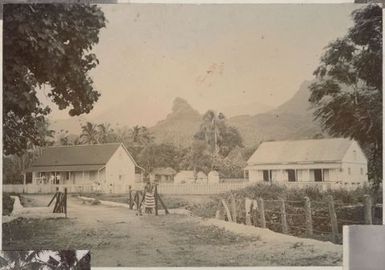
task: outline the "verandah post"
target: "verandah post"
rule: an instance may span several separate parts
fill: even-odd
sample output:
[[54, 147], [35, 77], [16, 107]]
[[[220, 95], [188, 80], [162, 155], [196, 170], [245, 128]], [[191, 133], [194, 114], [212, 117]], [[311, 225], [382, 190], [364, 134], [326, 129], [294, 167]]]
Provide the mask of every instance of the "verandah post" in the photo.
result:
[[313, 234], [313, 228], [312, 217], [311, 202], [309, 198], [310, 197], [305, 197], [305, 211], [306, 235], [308, 236], [312, 236]]

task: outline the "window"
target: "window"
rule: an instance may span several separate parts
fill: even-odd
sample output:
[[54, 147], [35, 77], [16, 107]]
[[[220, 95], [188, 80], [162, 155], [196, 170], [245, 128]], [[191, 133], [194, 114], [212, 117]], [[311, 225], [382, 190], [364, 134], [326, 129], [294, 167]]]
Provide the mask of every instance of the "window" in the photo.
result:
[[315, 182], [321, 182], [323, 181], [322, 176], [322, 170], [320, 169], [315, 169], [313, 170], [314, 172], [314, 178]]
[[295, 170], [291, 169], [287, 169], [289, 170], [286, 170], [288, 175], [288, 180], [289, 182], [293, 182], [297, 181], [296, 177], [296, 173]]
[[356, 150], [353, 150], [353, 159], [356, 160], [357, 158], [357, 154]]
[[351, 168], [348, 168], [348, 173], [350, 176], [351, 172]]
[[360, 168], [360, 172], [362, 176], [364, 173], [364, 169], [362, 168]]
[[268, 170], [263, 170], [263, 179], [265, 182], [269, 182], [270, 180], [270, 175], [268, 174], [270, 174]]
[[70, 172], [66, 172], [65, 175], [65, 179], [68, 180], [69, 180], [70, 176]]

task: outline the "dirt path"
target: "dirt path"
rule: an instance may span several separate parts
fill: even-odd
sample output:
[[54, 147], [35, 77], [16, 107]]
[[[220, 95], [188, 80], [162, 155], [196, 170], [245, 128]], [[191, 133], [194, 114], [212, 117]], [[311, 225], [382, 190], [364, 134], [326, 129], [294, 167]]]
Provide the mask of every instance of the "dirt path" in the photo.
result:
[[[70, 198], [68, 207], [69, 219], [28, 220], [19, 219], [3, 226], [3, 249], [8, 250], [27, 249], [90, 249], [92, 253], [92, 266], [235, 266], [306, 265], [341, 265], [342, 259], [342, 246], [340, 251], [322, 249], [313, 244], [309, 244], [303, 239], [298, 239], [298, 244], [288, 243], [278, 241], [268, 242], [263, 237], [247, 237], [225, 231], [214, 226], [202, 226], [199, 218], [178, 215], [158, 216], [136, 216], [136, 212], [125, 208], [83, 204], [78, 199]], [[45, 205], [49, 200], [49, 196], [27, 196], [27, 203], [34, 206]]]

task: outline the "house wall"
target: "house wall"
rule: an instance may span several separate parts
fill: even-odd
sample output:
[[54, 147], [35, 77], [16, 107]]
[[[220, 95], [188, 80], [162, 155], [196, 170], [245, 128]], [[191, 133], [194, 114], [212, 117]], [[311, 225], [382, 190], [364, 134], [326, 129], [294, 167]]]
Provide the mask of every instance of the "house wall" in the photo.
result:
[[122, 190], [123, 186], [133, 185], [135, 182], [135, 164], [129, 156], [125, 149], [121, 145], [112, 156], [108, 162], [107, 162], [105, 171], [106, 183], [107, 192], [113, 192], [117, 193]]
[[367, 160], [363, 152], [358, 143], [354, 142], [350, 146], [342, 160], [342, 169], [341, 173], [343, 180], [347, 182], [364, 183], [368, 183], [367, 166]]
[[328, 164], [299, 164], [285, 165], [281, 164], [271, 165], [258, 165], [250, 166], [246, 169], [249, 171], [249, 182], [264, 182], [263, 175], [263, 171], [266, 170], [271, 171], [271, 179], [273, 183], [284, 183], [288, 182], [288, 174], [287, 170], [291, 169], [296, 171], [296, 178], [298, 182], [315, 182], [314, 169], [322, 169], [324, 180], [326, 182], [333, 182], [337, 181], [341, 179], [341, 174], [340, 169], [342, 165], [339, 163], [330, 163]]

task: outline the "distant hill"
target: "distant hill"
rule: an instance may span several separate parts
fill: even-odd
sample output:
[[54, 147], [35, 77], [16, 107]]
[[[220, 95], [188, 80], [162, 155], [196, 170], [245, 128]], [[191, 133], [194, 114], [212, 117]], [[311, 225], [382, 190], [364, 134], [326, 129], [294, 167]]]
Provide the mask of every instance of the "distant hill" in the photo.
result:
[[[312, 138], [314, 135], [322, 133], [319, 124], [313, 121], [312, 111], [308, 100], [310, 93], [308, 89], [310, 82], [305, 80], [301, 85], [298, 91], [291, 99], [274, 109], [268, 110], [268, 106], [257, 103], [249, 103], [249, 105], [238, 109], [234, 106], [230, 106], [222, 111], [227, 117], [226, 112], [240, 113], [243, 115], [232, 116], [227, 119], [228, 124], [237, 128], [241, 135], [246, 146], [253, 146], [264, 140], [299, 139]], [[187, 146], [191, 144], [194, 135], [198, 130], [202, 120], [202, 115], [196, 110], [185, 100], [181, 98], [176, 98], [173, 103], [172, 109], [165, 119], [160, 121], [153, 126], [149, 128], [155, 138], [156, 143], [171, 143], [181, 146]], [[73, 134], [80, 134], [80, 124], [86, 122], [86, 117], [75, 117], [67, 119], [55, 121], [51, 122], [51, 127], [57, 131], [66, 130]], [[98, 123], [105, 122], [113, 123], [106, 118], [98, 117]], [[115, 108], [113, 120], [120, 119], [115, 113], [121, 109]], [[265, 111], [262, 113], [251, 114], [256, 111]], [[251, 108], [255, 106], [259, 108]]]
[[[251, 115], [241, 115], [228, 118], [228, 124], [237, 128], [241, 134], [245, 145], [249, 146], [253, 146], [264, 140], [298, 139], [311, 138], [315, 135], [321, 133], [320, 125], [313, 121], [312, 111], [308, 100], [310, 93], [308, 89], [310, 82], [305, 81], [300, 87], [297, 93], [289, 100], [280, 106], [268, 112]], [[177, 98], [174, 102], [172, 111], [165, 120], [159, 122], [150, 129], [158, 143], [163, 142], [185, 146], [190, 144], [193, 136], [200, 126], [202, 116], [195, 110], [183, 99]]]
[[230, 118], [228, 120], [229, 125], [236, 127], [242, 135], [245, 145], [254, 145], [264, 140], [300, 139], [311, 138], [315, 135], [321, 133], [321, 129], [318, 123], [313, 121], [313, 111], [310, 107], [310, 102], [308, 101], [310, 94], [308, 87], [311, 83], [308, 81], [304, 81], [301, 85], [297, 93], [289, 100], [277, 108], [266, 113], [258, 114], [251, 116], [238, 116]]
[[222, 112], [226, 117], [230, 117], [242, 115], [254, 115], [267, 112], [272, 110], [274, 108], [270, 106], [263, 104], [259, 102], [251, 102], [249, 103], [240, 104], [236, 105], [224, 106], [217, 108], [215, 108], [215, 111], [220, 112]]

